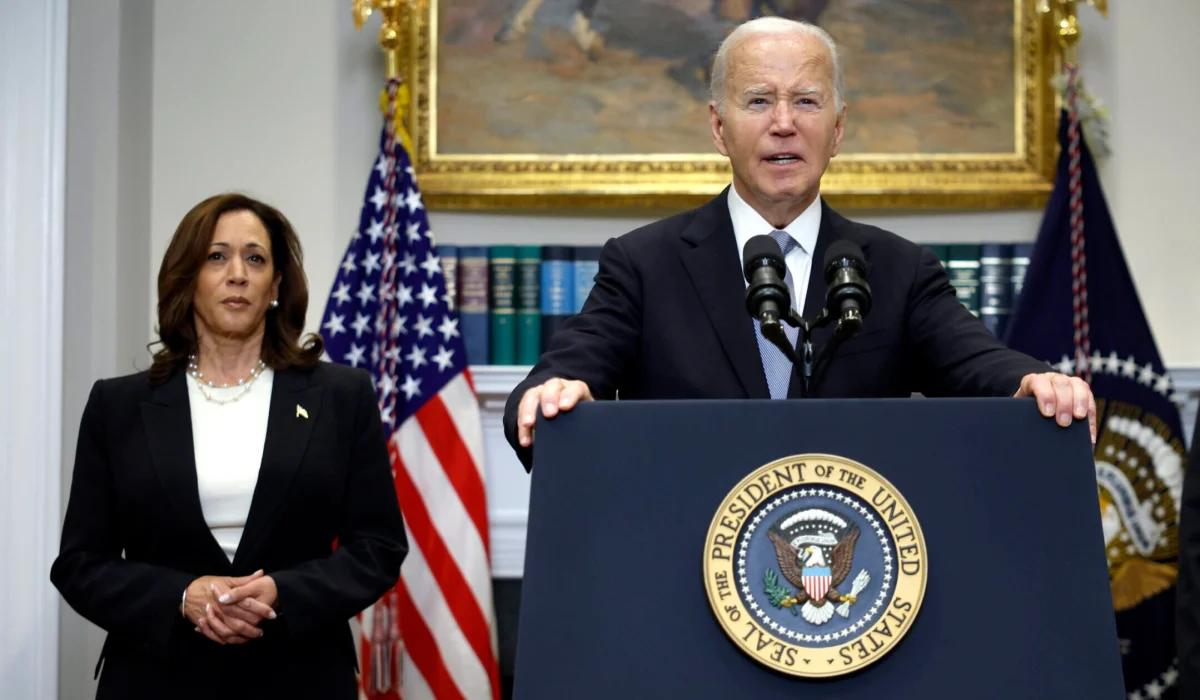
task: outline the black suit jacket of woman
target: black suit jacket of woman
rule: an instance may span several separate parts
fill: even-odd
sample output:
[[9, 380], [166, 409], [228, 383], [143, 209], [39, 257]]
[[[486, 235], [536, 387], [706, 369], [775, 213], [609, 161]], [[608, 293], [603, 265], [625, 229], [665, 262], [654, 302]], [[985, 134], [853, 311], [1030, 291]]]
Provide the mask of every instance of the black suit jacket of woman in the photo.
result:
[[[73, 480], [58, 557], [51, 568], [51, 580], [74, 610], [107, 631], [97, 698], [142, 698], [243, 697], [356, 698], [356, 657], [348, 621], [396, 584], [407, 544], [376, 398], [369, 375], [363, 370], [322, 362], [314, 370], [282, 370], [275, 372], [263, 458], [244, 532], [232, 564], [209, 531], [199, 501], [186, 373], [179, 369], [165, 384], [151, 388], [145, 373], [96, 382], [81, 420]], [[279, 595], [277, 620], [263, 620], [263, 636], [240, 645], [220, 645], [199, 634], [178, 611], [182, 594], [191, 581], [202, 575], [248, 575], [260, 569], [274, 578]]]

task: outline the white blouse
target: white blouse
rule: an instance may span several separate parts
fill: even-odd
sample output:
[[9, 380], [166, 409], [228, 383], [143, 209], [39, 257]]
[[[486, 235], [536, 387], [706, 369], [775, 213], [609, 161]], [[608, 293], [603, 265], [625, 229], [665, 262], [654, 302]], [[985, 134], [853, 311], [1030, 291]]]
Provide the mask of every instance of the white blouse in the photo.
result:
[[[188, 375], [188, 389], [199, 498], [205, 519], [213, 535], [232, 563], [246, 523], [263, 456], [273, 381], [273, 371], [267, 368], [240, 398], [227, 404], [219, 404], [205, 398], [195, 379]], [[214, 388], [205, 386], [203, 390], [216, 399], [227, 399], [241, 392], [245, 387]]]

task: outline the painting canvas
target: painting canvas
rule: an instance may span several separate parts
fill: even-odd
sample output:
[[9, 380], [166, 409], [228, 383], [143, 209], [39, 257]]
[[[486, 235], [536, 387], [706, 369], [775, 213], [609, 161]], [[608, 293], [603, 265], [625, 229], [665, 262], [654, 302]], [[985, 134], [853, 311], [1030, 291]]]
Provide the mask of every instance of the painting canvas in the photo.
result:
[[709, 69], [717, 45], [739, 22], [768, 14], [813, 22], [829, 31], [841, 49], [846, 80], [848, 113], [845, 142], [826, 179], [824, 191], [852, 196], [859, 205], [900, 206], [974, 203], [978, 206], [1037, 206], [1049, 187], [1054, 100], [1049, 91], [1047, 36], [1029, 0], [428, 0], [413, 16], [410, 80], [417, 86], [418, 108], [411, 120], [419, 145], [418, 169], [449, 202], [461, 206], [536, 206], [553, 201], [601, 206], [640, 201], [680, 201], [710, 196], [729, 180], [727, 163], [715, 152], [708, 123]]

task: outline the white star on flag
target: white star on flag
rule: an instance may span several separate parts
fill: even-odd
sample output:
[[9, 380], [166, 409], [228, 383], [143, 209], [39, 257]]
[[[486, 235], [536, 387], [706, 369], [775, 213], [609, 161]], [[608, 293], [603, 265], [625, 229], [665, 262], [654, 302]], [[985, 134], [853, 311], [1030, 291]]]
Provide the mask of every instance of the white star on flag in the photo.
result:
[[401, 388], [405, 395], [406, 400], [411, 400], [412, 398], [420, 393], [419, 388], [421, 380], [408, 375], [405, 380]]
[[377, 159], [376, 164], [374, 169], [376, 170], [381, 178], [386, 178], [386, 174], [392, 168], [391, 159], [381, 154]]
[[425, 261], [419, 266], [426, 271], [427, 279], [431, 278], [435, 275], [440, 275], [442, 272], [441, 268], [440, 257], [434, 256], [431, 252], [427, 254]]
[[432, 324], [432, 318], [427, 318], [423, 315], [419, 314], [415, 323], [415, 328], [418, 334], [418, 338], [422, 338], [428, 335], [433, 335]]
[[403, 271], [405, 277], [417, 272], [417, 267], [415, 263], [415, 256], [411, 253], [406, 253], [403, 257], [400, 263], [400, 267]]
[[374, 285], [368, 285], [364, 282], [363, 282], [358, 293], [355, 296], [359, 299], [361, 304], [366, 305], [375, 299], [374, 290]]
[[339, 307], [344, 303], [349, 302], [351, 298], [349, 291], [350, 284], [346, 283], [343, 283], [338, 285], [338, 286], [331, 296], [336, 300]]
[[338, 333], [345, 332], [344, 321], [344, 316], [336, 314], [331, 314], [329, 319], [323, 327], [330, 332], [332, 336], [336, 336]]
[[438, 365], [439, 371], [445, 372], [452, 364], [453, 351], [448, 349], [444, 346], [439, 346], [439, 350], [432, 360]]
[[422, 287], [421, 291], [418, 295], [423, 304], [423, 308], [426, 308], [437, 303], [437, 291], [436, 287], [432, 287], [422, 282]]
[[423, 203], [421, 195], [415, 190], [410, 188], [406, 197], [405, 202], [409, 209], [410, 213], [412, 213], [419, 209], [423, 208]]
[[388, 200], [387, 194], [382, 189], [377, 187], [370, 201], [374, 204], [376, 211], [381, 210]]
[[405, 357], [412, 365], [413, 369], [417, 369], [428, 362], [425, 356], [425, 350], [419, 346], [413, 346], [412, 351]]
[[355, 337], [360, 338], [362, 334], [367, 331], [370, 324], [370, 319], [365, 315], [361, 313], [356, 313], [356, 317], [354, 322], [351, 325], [355, 332]]
[[373, 220], [368, 228], [367, 233], [371, 240], [371, 245], [377, 245], [380, 238], [384, 237], [384, 229], [383, 222], [378, 220]]
[[353, 343], [351, 349], [344, 357], [345, 361], [349, 363], [354, 367], [358, 367], [360, 362], [364, 361], [365, 348]]
[[369, 252], [363, 261], [362, 265], [367, 274], [371, 274], [376, 270], [381, 268], [379, 261], [381, 257], [379, 253]]

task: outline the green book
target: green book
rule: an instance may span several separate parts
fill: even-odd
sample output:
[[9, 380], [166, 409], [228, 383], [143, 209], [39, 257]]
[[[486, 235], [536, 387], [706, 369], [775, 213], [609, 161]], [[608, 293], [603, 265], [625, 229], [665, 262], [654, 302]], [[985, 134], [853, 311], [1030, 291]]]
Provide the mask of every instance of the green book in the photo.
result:
[[490, 290], [491, 294], [490, 317], [490, 365], [516, 365], [515, 285], [516, 248], [512, 246], [492, 246], [490, 250]]
[[981, 244], [953, 244], [948, 246], [948, 260], [947, 267], [951, 283], [955, 289], [957, 297], [969, 311], [978, 316], [980, 312], [980, 286]]
[[541, 291], [540, 287], [541, 267], [541, 246], [517, 246], [516, 251], [516, 274], [517, 282], [516, 319], [517, 323], [516, 342], [516, 363], [520, 365], [535, 365], [541, 354]]

